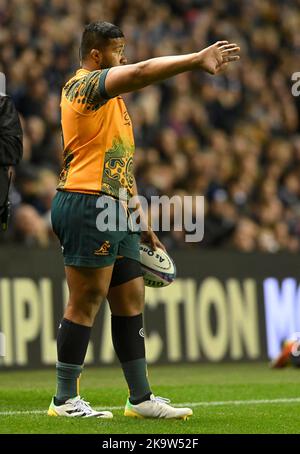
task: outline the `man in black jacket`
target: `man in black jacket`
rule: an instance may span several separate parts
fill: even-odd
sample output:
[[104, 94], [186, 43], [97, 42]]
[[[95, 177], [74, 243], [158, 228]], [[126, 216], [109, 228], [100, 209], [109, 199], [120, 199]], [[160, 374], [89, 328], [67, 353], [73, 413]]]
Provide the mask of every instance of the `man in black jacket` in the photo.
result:
[[6, 230], [9, 208], [8, 194], [11, 176], [8, 167], [17, 165], [22, 156], [23, 147], [22, 144], [22, 130], [18, 114], [11, 98], [4, 94], [0, 94], [0, 224], [3, 230]]

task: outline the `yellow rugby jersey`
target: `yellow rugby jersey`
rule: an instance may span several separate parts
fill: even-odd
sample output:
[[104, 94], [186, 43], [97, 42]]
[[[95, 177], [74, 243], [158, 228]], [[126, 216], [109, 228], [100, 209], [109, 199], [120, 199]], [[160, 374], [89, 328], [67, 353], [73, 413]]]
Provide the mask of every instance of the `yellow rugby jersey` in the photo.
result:
[[79, 69], [63, 88], [61, 99], [61, 119], [64, 148], [64, 159], [63, 168], [59, 179], [58, 190], [95, 194], [104, 193], [119, 198], [119, 190], [126, 192], [128, 197], [132, 196], [133, 180], [133, 168], [134, 140], [131, 122], [124, 102], [121, 96], [109, 99], [105, 98], [105, 78], [109, 69], [92, 71], [84, 69]]

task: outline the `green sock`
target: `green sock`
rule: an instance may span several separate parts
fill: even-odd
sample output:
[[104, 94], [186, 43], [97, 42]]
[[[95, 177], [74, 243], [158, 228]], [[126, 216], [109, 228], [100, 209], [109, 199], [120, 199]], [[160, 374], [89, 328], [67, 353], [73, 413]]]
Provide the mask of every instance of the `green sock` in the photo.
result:
[[79, 365], [63, 363], [58, 361], [56, 365], [57, 377], [57, 389], [55, 399], [57, 403], [63, 403], [68, 399], [76, 397], [79, 393], [79, 380], [83, 367]]
[[136, 404], [150, 397], [151, 391], [147, 375], [147, 366], [145, 358], [142, 358], [134, 360], [128, 362], [122, 363], [122, 367], [127, 383], [129, 387], [130, 395], [130, 403]]

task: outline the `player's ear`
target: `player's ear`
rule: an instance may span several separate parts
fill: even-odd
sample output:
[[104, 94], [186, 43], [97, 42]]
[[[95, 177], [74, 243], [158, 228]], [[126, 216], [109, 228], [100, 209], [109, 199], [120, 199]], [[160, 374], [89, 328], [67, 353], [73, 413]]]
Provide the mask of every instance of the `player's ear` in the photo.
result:
[[91, 57], [95, 62], [98, 66], [101, 66], [102, 60], [102, 56], [101, 52], [97, 49], [93, 49], [90, 51], [90, 55]]

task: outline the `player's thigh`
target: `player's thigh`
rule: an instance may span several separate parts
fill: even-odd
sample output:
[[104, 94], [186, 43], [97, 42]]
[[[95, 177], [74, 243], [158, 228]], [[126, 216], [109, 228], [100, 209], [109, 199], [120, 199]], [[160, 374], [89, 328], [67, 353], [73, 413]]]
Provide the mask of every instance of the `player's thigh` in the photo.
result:
[[73, 304], [82, 304], [82, 302], [87, 303], [100, 303], [107, 295], [113, 270], [113, 265], [112, 265], [100, 268], [93, 268], [70, 266], [65, 266], [65, 272], [70, 294], [70, 299]]

